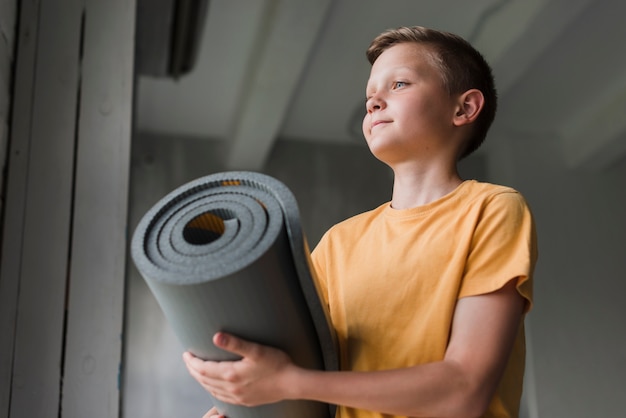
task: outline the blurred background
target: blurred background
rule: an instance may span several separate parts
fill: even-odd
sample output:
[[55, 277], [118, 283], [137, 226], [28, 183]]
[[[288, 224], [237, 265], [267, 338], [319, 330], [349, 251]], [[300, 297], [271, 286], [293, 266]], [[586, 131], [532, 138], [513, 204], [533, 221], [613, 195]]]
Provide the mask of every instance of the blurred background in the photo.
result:
[[[607, 0], [445, 0], [441, 1], [387, 0], [212, 0], [208, 1], [140, 0], [122, 4], [111, 17], [128, 17], [135, 42], [117, 37], [106, 47], [95, 41], [91, 48], [112, 50], [131, 41], [132, 75], [125, 79], [133, 105], [126, 111], [127, 159], [98, 166], [115, 173], [126, 166], [127, 213], [114, 215], [126, 225], [121, 248], [143, 214], [162, 196], [192, 179], [225, 170], [253, 170], [273, 175], [290, 187], [299, 202], [303, 226], [312, 248], [330, 225], [389, 200], [393, 178], [388, 168], [370, 155], [361, 133], [366, 81], [370, 70], [364, 53], [372, 38], [385, 29], [405, 25], [421, 25], [457, 33], [475, 45], [492, 65], [499, 94], [499, 112], [484, 146], [460, 165], [463, 177], [509, 185], [524, 193], [534, 213], [538, 230], [540, 256], [535, 275], [535, 306], [527, 319], [527, 370], [521, 418], [624, 417], [623, 397], [626, 392], [626, 56], [624, 49], [626, 4]], [[210, 405], [208, 397], [188, 375], [181, 360], [182, 349], [142, 278], [123, 253], [115, 317], [124, 333], [117, 347], [121, 361], [115, 404], [106, 415], [139, 418], [200, 417]], [[15, 225], [9, 212], [11, 201], [7, 197], [0, 297], [4, 302], [17, 295], [2, 329], [12, 331], [10, 350], [0, 355], [5, 364], [4, 397], [0, 391], [0, 417], [33, 416], [17, 383], [29, 369], [19, 354], [39, 335], [21, 321], [20, 311], [41, 314], [40, 298], [24, 302], [27, 287], [24, 273], [9, 276], [8, 224]], [[2, 139], [8, 163], [19, 158], [9, 134], [17, 126], [14, 109], [12, 127], [7, 111], [2, 112], [5, 129]], [[16, 23], [19, 8], [3, 0], [0, 18], [5, 39], [9, 39], [10, 15]], [[76, 17], [88, 39], [90, 23], [99, 19], [88, 4]], [[18, 54], [10, 47], [5, 67], [5, 85], [12, 85], [9, 66]], [[55, 378], [74, 361], [61, 347], [58, 357], [64, 359]], [[19, 99], [17, 90], [0, 90], [6, 104]], [[89, 48], [85, 46], [83, 81], [89, 70]], [[100, 117], [112, 111], [101, 102], [97, 104]], [[69, 305], [64, 314], [66, 322], [77, 316]], [[89, 180], [105, 175], [85, 168]], [[101, 208], [92, 218], [114, 216]], [[80, 168], [80, 144], [73, 148]], [[73, 222], [73, 234], [86, 226]], [[72, 299], [59, 295], [59, 307]], [[75, 402], [89, 406], [88, 397]], [[10, 197], [11, 179], [4, 194]]]

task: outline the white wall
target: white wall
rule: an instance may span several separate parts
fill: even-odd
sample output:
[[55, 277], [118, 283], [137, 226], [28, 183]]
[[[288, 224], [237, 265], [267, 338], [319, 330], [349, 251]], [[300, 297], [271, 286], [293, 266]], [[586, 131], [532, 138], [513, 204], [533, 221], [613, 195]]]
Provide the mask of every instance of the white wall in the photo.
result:
[[503, 179], [524, 193], [530, 204], [537, 221], [540, 254], [536, 273], [535, 290], [536, 304], [528, 319], [531, 347], [530, 382], [531, 417], [555, 418], [612, 417], [625, 416], [623, 398], [626, 393], [626, 305], [623, 298], [626, 293], [626, 160], [622, 160], [613, 166], [593, 171], [569, 168], [562, 159], [563, 150], [558, 148], [555, 138], [546, 137], [532, 138], [516, 135], [502, 140], [502, 146], [494, 146], [490, 155], [490, 177], [495, 180]]
[[4, 198], [4, 190], [3, 190], [6, 159], [6, 154], [8, 146], [9, 125], [11, 94], [12, 68], [14, 57], [14, 45], [16, 22], [16, 12], [17, 0], [0, 0], [0, 213], [2, 213]]

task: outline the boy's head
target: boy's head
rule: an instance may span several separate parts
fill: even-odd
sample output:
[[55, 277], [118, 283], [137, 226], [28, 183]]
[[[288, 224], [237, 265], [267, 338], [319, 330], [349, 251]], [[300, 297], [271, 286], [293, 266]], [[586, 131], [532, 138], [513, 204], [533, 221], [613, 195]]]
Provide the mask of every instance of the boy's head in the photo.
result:
[[401, 43], [416, 43], [427, 46], [433, 53], [433, 63], [439, 70], [444, 88], [451, 95], [461, 94], [471, 89], [477, 89], [481, 91], [484, 97], [484, 107], [475, 122], [470, 136], [466, 141], [466, 145], [460, 157], [464, 158], [476, 150], [482, 144], [495, 117], [497, 106], [497, 95], [492, 70], [482, 55], [470, 44], [462, 38], [454, 34], [417, 26], [386, 30], [371, 42], [366, 54], [369, 61], [372, 65], [382, 53], [393, 45]]

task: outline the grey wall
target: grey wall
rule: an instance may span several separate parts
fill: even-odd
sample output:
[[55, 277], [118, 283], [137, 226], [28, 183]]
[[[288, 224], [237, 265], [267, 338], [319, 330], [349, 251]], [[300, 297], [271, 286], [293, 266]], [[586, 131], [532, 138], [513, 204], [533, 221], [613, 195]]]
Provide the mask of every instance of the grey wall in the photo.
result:
[[598, 170], [571, 169], [561, 158], [563, 152], [558, 147], [559, 142], [547, 137], [531, 138], [515, 135], [502, 140], [503, 147], [491, 151], [489, 165], [493, 179], [506, 181], [523, 192], [531, 205], [537, 221], [540, 255], [535, 280], [536, 306], [528, 317], [531, 354], [529, 396], [533, 417], [552, 418], [614, 417], [625, 416], [623, 398], [626, 393], [626, 305], [624, 301], [626, 288], [626, 161]]
[[8, 143], [10, 109], [11, 95], [12, 68], [14, 54], [14, 45], [16, 21], [16, 10], [17, 2], [14, 0], [0, 0], [0, 215], [2, 212], [4, 197], [4, 176]]
[[[379, 205], [390, 198], [392, 179], [389, 169], [372, 157], [363, 142], [344, 146], [320, 143], [279, 141], [272, 152], [264, 172], [281, 180], [291, 189], [299, 203], [304, 231], [312, 248], [330, 225], [347, 217]], [[128, 272], [125, 347], [124, 395], [123, 410], [125, 417], [142, 418], [168, 418], [174, 416], [200, 416], [209, 406], [207, 396], [188, 375], [181, 359], [182, 349], [165, 320], [151, 293], [133, 266], [129, 265]], [[203, 140], [183, 139], [139, 135], [134, 138], [133, 147], [129, 228], [131, 232], [143, 214], [160, 198], [181, 184], [199, 177], [224, 170], [222, 160], [223, 150], [220, 143]], [[480, 178], [485, 175], [485, 161], [477, 156], [463, 163], [462, 171], [469, 177]]]

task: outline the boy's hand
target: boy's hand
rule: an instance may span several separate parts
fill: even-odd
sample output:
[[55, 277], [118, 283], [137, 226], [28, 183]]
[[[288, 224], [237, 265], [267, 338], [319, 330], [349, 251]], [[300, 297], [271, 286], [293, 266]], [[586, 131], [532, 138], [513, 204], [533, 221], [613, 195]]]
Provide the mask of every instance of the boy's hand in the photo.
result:
[[215, 334], [213, 341], [217, 347], [241, 356], [242, 360], [234, 361], [204, 361], [195, 357], [189, 352], [184, 353], [183, 358], [190, 373], [199, 383], [217, 399], [226, 403], [251, 406], [276, 402], [288, 398], [292, 379], [297, 368], [285, 353], [277, 349], [250, 342], [222, 332]]
[[221, 416], [215, 407], [213, 407], [202, 417], [205, 418], [227, 418], [222, 415]]

